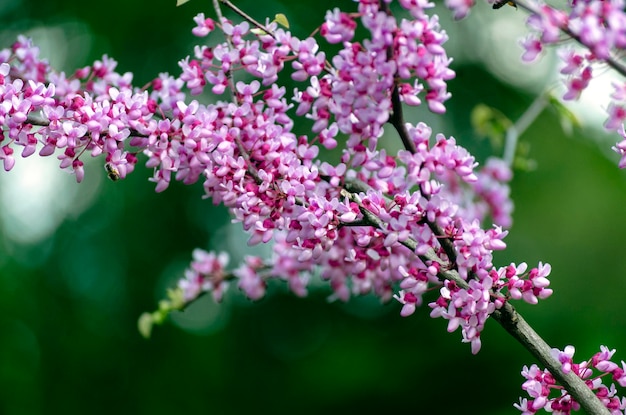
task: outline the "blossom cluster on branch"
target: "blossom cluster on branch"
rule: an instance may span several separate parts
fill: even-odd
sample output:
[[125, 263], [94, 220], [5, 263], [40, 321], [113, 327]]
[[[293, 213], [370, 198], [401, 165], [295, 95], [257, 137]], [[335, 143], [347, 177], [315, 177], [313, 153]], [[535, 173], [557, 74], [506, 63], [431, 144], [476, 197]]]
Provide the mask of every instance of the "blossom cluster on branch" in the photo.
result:
[[[552, 350], [553, 357], [561, 363], [563, 372], [567, 373], [572, 372], [581, 378], [603, 403], [606, 408], [610, 410], [612, 414], [622, 414], [626, 406], [626, 398], [617, 396], [616, 386], [612, 383], [607, 386], [603, 382], [603, 377], [608, 376], [622, 387], [626, 387], [626, 363], [622, 361], [620, 366], [610, 360], [616, 351], [601, 345], [600, 351], [587, 361], [577, 364], [573, 363], [573, 357], [575, 350], [574, 346], [568, 346], [562, 351], [556, 349]], [[574, 400], [569, 392], [557, 384], [552, 374], [546, 369], [542, 370], [534, 364], [530, 367], [524, 366], [522, 373], [523, 377], [527, 379], [521, 387], [527, 392], [531, 399], [521, 397], [519, 404], [515, 404], [516, 408], [522, 411], [522, 415], [531, 415], [542, 409], [552, 413], [568, 414], [573, 410], [580, 410], [580, 404]], [[559, 392], [559, 397], [550, 397], [551, 392], [555, 390]]]
[[[503, 226], [511, 225], [511, 204], [506, 183], [512, 177], [507, 164], [492, 158], [481, 171], [473, 157], [451, 137], [435, 135], [426, 124], [393, 123], [400, 110], [400, 101], [419, 106], [422, 91], [431, 111], [445, 111], [446, 81], [453, 76], [443, 45], [447, 36], [420, 5], [406, 5], [413, 18], [399, 21], [376, 2], [360, 2], [357, 14], [329, 11], [319, 33], [330, 43], [342, 42], [343, 49], [328, 59], [313, 36], [302, 40], [274, 23], [265, 25], [262, 33], [250, 33], [248, 21], [237, 25], [197, 16], [195, 34], [204, 36], [220, 26], [228, 39], [214, 47], [196, 46], [194, 58], [181, 61], [184, 80], [195, 94], [210, 86], [213, 93], [225, 93], [237, 70], [247, 72], [260, 80], [234, 83], [235, 101], [227, 103], [230, 124], [219, 129], [199, 122], [195, 129], [214, 135], [208, 140], [210, 163], [203, 164], [207, 195], [231, 208], [235, 217], [251, 235], [250, 244], [274, 240], [274, 257], [267, 261], [255, 257], [229, 274], [215, 269], [216, 255], [197, 251], [192, 266], [180, 284], [186, 302], [209, 290], [219, 299], [230, 278], [253, 300], [263, 296], [268, 278], [283, 278], [297, 295], [304, 295], [312, 272], [329, 282], [335, 299], [347, 300], [350, 295], [373, 293], [385, 301], [394, 297], [403, 304], [402, 315], [411, 315], [427, 290], [440, 287], [440, 298], [430, 304], [432, 315], [448, 319], [450, 332], [460, 327], [465, 341], [471, 342], [474, 354], [480, 349], [480, 334], [489, 315], [509, 298], [521, 298], [532, 303], [551, 294], [546, 277], [551, 267], [541, 265], [528, 273], [526, 264], [497, 268], [492, 264], [492, 252], [505, 247]], [[293, 80], [308, 82], [294, 91], [295, 115], [313, 120], [312, 137], [295, 137], [291, 131], [293, 123], [284, 91], [275, 83], [286, 62], [291, 63]], [[392, 156], [378, 143], [385, 123], [391, 122], [407, 147]], [[335, 166], [317, 159], [318, 147], [336, 148], [338, 133], [345, 137], [341, 162]], [[353, 41], [357, 17], [371, 35], [363, 41]], [[481, 222], [490, 212], [496, 227], [483, 230]], [[443, 272], [457, 272], [459, 281], [449, 281]], [[193, 108], [196, 121], [204, 107]]]
[[[521, 43], [525, 51], [521, 59], [527, 62], [533, 62], [547, 46], [562, 45], [564, 40], [572, 39], [575, 43], [570, 43], [558, 49], [558, 55], [562, 63], [560, 71], [566, 90], [562, 98], [566, 100], [577, 100], [594, 77], [594, 72], [603, 71], [607, 65], [626, 77], [626, 66], [620, 59], [626, 46], [626, 14], [624, 10], [626, 3], [622, 0], [599, 1], [595, 0], [573, 0], [568, 10], [561, 10], [545, 4], [532, 3], [527, 6], [531, 13], [526, 22], [531, 32]], [[607, 130], [617, 132], [623, 139], [612, 149], [622, 156], [619, 165], [620, 169], [626, 167], [626, 132], [623, 127], [626, 116], [626, 81], [613, 83], [614, 91], [607, 109], [608, 117], [604, 125]], [[579, 47], [574, 47], [577, 42]]]
[[[300, 38], [274, 21], [261, 24], [248, 17], [240, 22], [196, 16], [193, 34], [204, 39], [219, 30], [226, 40], [196, 45], [193, 55], [180, 61], [181, 75], [160, 74], [148, 87], [134, 87], [132, 75], [115, 73], [116, 62], [107, 57], [70, 75], [53, 71], [28, 39], [21, 37], [11, 48], [0, 51], [0, 123], [3, 129], [0, 156], [7, 171], [14, 167], [16, 150], [22, 157], [55, 155], [80, 183], [84, 176], [83, 159], [89, 156], [102, 158], [109, 178], [124, 179], [143, 157], [159, 193], [167, 189], [173, 179], [189, 185], [201, 181], [207, 198], [230, 209], [233, 217], [250, 236], [248, 244], [273, 243], [272, 258], [248, 257], [242, 265], [229, 269], [228, 254], [195, 250], [190, 268], [157, 312], [142, 317], [144, 328], [161, 321], [168, 311], [182, 308], [207, 292], [219, 301], [233, 282], [251, 299], [263, 298], [269, 279], [283, 279], [297, 296], [305, 296], [312, 275], [328, 282], [334, 299], [345, 301], [354, 295], [374, 294], [384, 301], [395, 299], [402, 304], [401, 315], [412, 315], [430, 290], [439, 292], [429, 304], [432, 316], [448, 319], [448, 331], [459, 329], [474, 354], [481, 348], [481, 333], [488, 318], [512, 299], [534, 304], [552, 294], [549, 284], [550, 265], [541, 263], [530, 269], [526, 263], [494, 266], [492, 252], [504, 249], [513, 206], [509, 196], [510, 167], [498, 157], [487, 160], [483, 168], [453, 137], [433, 133], [427, 124], [404, 122], [402, 106], [426, 104], [433, 113], [443, 113], [448, 99], [447, 82], [455, 76], [444, 47], [447, 37], [427, 1], [399, 0], [402, 13], [391, 12], [390, 1], [358, 0], [356, 12], [328, 11], [323, 23], [310, 37]], [[590, 61], [610, 58], [612, 48], [622, 48], [620, 2], [580, 1], [573, 9], [580, 22], [565, 26], [564, 14], [543, 6], [528, 21], [543, 36], [525, 40], [527, 59], [534, 58], [544, 45], [558, 40], [553, 31], [573, 36], [590, 49], [590, 55], [562, 54], [571, 65], [562, 72], [571, 76], [569, 98], [574, 98], [591, 75]], [[535, 384], [525, 387], [536, 401], [519, 404], [521, 411], [535, 411], [549, 402]], [[391, 155], [387, 149], [385, 127], [393, 127], [404, 148]], [[614, 102], [607, 126], [616, 129], [626, 111]], [[321, 149], [331, 150], [341, 148], [341, 160], [332, 164], [319, 158]], [[310, 122], [310, 134], [297, 136], [293, 127], [300, 122]], [[448, 2], [459, 18], [472, 3]], [[280, 83], [284, 73], [298, 84], [292, 94]], [[208, 103], [189, 98], [210, 92], [222, 99]], [[617, 31], [609, 41], [602, 43], [592, 33]], [[325, 44], [336, 44], [340, 50], [331, 57], [321, 50]], [[365, 37], [358, 40], [354, 34], [360, 25]]]
[[[440, 298], [432, 303], [433, 315], [450, 319], [449, 330], [460, 327], [475, 354], [480, 349], [480, 333], [489, 314], [511, 296], [533, 302], [550, 295], [547, 265], [526, 273], [526, 265], [493, 268], [492, 251], [505, 248], [503, 227], [511, 224], [507, 181], [512, 177], [507, 165], [493, 158], [481, 171], [472, 156], [451, 137], [435, 134], [423, 123], [393, 122], [407, 148], [391, 156], [379, 144], [384, 124], [400, 114], [400, 104], [421, 105], [420, 93], [433, 112], [445, 111], [446, 81], [455, 76], [443, 46], [447, 38], [436, 18], [419, 5], [403, 4], [411, 14], [399, 21], [377, 2], [361, 1], [357, 13], [329, 11], [319, 33], [329, 43], [341, 42], [343, 47], [334, 57], [328, 59], [313, 36], [301, 40], [275, 23], [268, 23], [261, 32], [251, 31], [249, 22], [214, 21], [199, 14], [193, 34], [206, 37], [218, 26], [228, 39], [214, 46], [198, 45], [193, 56], [180, 61], [182, 72], [178, 79], [162, 73], [147, 90], [132, 87], [132, 75], [115, 73], [115, 62], [106, 58], [69, 76], [53, 71], [24, 37], [2, 53], [3, 121], [7, 131], [2, 147], [7, 171], [14, 163], [13, 150], [22, 146], [22, 156], [59, 154], [60, 166], [74, 172], [78, 181], [83, 180], [83, 155], [104, 156], [108, 171], [122, 179], [134, 169], [140, 152], [147, 156], [146, 166], [153, 169], [157, 192], [165, 190], [173, 179], [189, 184], [202, 180], [207, 197], [230, 208], [235, 219], [251, 234], [249, 244], [274, 241], [274, 259], [251, 259], [232, 274], [246, 294], [255, 300], [263, 296], [267, 278], [283, 278], [297, 295], [305, 295], [308, 279], [314, 271], [330, 283], [334, 297], [346, 301], [351, 295], [373, 293], [386, 301], [395, 297], [404, 305], [402, 315], [410, 314], [428, 289], [441, 287]], [[225, 284], [211, 254], [198, 254], [193, 269], [181, 283], [187, 303], [208, 290], [218, 298]], [[209, 87], [213, 94], [231, 93], [233, 98], [207, 105], [186, 98], [184, 89], [196, 96]], [[278, 75], [290, 65], [292, 78], [303, 83], [288, 101], [286, 88], [277, 85]], [[318, 160], [319, 146], [331, 149], [343, 142], [341, 162], [334, 165]], [[296, 136], [291, 130], [297, 117], [312, 119], [312, 136]], [[357, 20], [371, 35], [363, 41], [353, 40]], [[491, 211], [496, 227], [483, 229], [480, 223]], [[458, 272], [458, 282], [449, 282], [442, 272]], [[342, 192], [357, 183], [362, 186], [347, 196]], [[364, 217], [364, 211], [374, 215], [379, 222]]]

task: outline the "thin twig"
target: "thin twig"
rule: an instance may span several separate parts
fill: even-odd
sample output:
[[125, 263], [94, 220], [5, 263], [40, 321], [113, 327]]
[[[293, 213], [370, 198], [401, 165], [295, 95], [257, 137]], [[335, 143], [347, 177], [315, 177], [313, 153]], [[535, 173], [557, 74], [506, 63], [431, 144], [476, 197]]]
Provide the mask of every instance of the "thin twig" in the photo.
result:
[[[237, 103], [237, 97], [233, 75], [232, 70], [228, 70], [225, 74], [228, 80], [229, 85], [229, 89], [231, 93], [231, 97], [234, 103]], [[225, 20], [225, 19], [222, 13], [221, 8], [218, 2], [223, 0], [213, 0], [213, 4], [217, 17], [221, 25]], [[231, 37], [225, 34], [226, 40], [228, 44], [230, 50], [233, 50], [234, 48]]]
[[404, 119], [402, 105], [399, 94], [399, 89], [396, 81], [394, 83], [391, 97], [392, 109], [392, 113], [389, 121], [394, 127], [398, 133], [403, 144], [406, 150], [410, 151], [414, 155], [417, 150], [413, 141], [410, 137]]
[[[262, 24], [257, 21], [249, 15], [240, 9], [228, 0], [218, 0], [222, 3], [239, 15], [245, 20], [271, 36], [275, 38], [274, 34], [270, 31]], [[213, 0], [215, 4], [217, 0]]]
[[511, 167], [514, 161], [517, 145], [519, 138], [544, 110], [548, 102], [545, 96], [541, 93], [533, 102], [517, 121], [509, 128], [507, 129], [505, 141], [505, 146], [503, 158], [507, 165]]

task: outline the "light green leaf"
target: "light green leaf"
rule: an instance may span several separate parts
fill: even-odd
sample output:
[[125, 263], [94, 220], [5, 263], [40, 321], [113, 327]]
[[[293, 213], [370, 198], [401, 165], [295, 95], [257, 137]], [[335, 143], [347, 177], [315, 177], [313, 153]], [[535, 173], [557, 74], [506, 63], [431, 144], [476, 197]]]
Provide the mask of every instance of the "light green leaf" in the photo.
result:
[[177, 5], [177, 7], [182, 5], [190, 1], [191, 0], [177, 0], [176, 7]]
[[537, 162], [529, 157], [531, 148], [529, 142], [525, 141], [519, 141], [516, 149], [516, 153], [513, 162], [513, 169], [517, 171], [525, 171], [527, 172], [535, 170], [537, 167]]
[[275, 15], [275, 17], [274, 21], [280, 25], [288, 29], [289, 29], [289, 23], [286, 16], [284, 14], [280, 13], [279, 13]]
[[153, 324], [161, 324], [166, 320], [169, 315], [170, 311], [170, 309], [160, 309], [151, 313], [151, 317]]
[[569, 110], [558, 98], [552, 95], [547, 95], [548, 102], [555, 110], [559, 118], [562, 127], [564, 131], [571, 135], [572, 131], [572, 127], [581, 128], [581, 123], [574, 113]]
[[138, 318], [138, 329], [141, 335], [146, 339], [150, 338], [151, 333], [154, 322], [150, 313], [145, 312]]
[[184, 291], [179, 287], [176, 288], [167, 290], [167, 296], [169, 299], [171, 308], [175, 310], [180, 310], [185, 306]]
[[511, 127], [512, 123], [503, 113], [496, 109], [483, 104], [479, 104], [474, 107], [470, 115], [470, 121], [476, 133], [485, 137], [489, 138], [494, 148], [501, 148], [503, 144], [504, 138], [507, 130]]

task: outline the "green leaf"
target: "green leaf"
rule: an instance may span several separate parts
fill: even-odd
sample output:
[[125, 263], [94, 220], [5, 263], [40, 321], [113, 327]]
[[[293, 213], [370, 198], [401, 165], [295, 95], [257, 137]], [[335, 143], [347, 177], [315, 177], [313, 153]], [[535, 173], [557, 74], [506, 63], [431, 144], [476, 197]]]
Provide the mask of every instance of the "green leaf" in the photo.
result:
[[181, 310], [185, 307], [186, 303], [184, 297], [184, 291], [178, 287], [176, 288], [167, 290], [167, 298], [159, 301], [157, 310], [151, 313], [144, 312], [139, 318], [138, 323], [138, 329], [141, 335], [145, 338], [149, 338], [153, 327], [156, 324], [162, 324], [169, 316], [172, 311]]
[[489, 121], [493, 116], [492, 114], [493, 112], [491, 108], [483, 104], [477, 104], [473, 109], [470, 115], [470, 120], [472, 125], [477, 132], [481, 132], [486, 131]]
[[[289, 28], [289, 24], [287, 19], [285, 15], [281, 13], [277, 13], [273, 21], [284, 27], [288, 29]], [[265, 35], [268, 33], [260, 28], [256, 27], [250, 30], [253, 34], [258, 35]]]
[[177, 287], [177, 288], [167, 290], [167, 296], [170, 302], [171, 309], [178, 310], [182, 309], [185, 305], [184, 293], [181, 288]]
[[513, 124], [511, 120], [506, 117], [503, 113], [496, 109], [480, 103], [479, 105], [475, 106], [471, 113], [470, 118], [471, 123], [476, 133], [485, 137], [489, 138], [494, 148], [501, 148], [503, 144], [505, 135], [507, 131]]
[[280, 25], [288, 29], [289, 29], [289, 23], [286, 16], [284, 14], [280, 13], [279, 13], [275, 15], [275, 17], [274, 21]]
[[177, 0], [176, 7], [177, 5], [177, 7], [182, 5], [190, 1], [191, 0]]
[[513, 162], [513, 169], [517, 171], [524, 171], [528, 172], [531, 171], [536, 170], [537, 166], [537, 162], [529, 157], [531, 148], [530, 147], [530, 143], [527, 141], [519, 141], [516, 150], [515, 156]]
[[549, 103], [555, 110], [559, 118], [563, 130], [569, 134], [571, 134], [573, 127], [580, 128], [581, 126], [580, 120], [576, 117], [574, 113], [569, 110], [558, 98], [548, 93], [547, 98]]
[[151, 314], [144, 311], [141, 315], [138, 320], [138, 330], [142, 336], [147, 339], [150, 338], [151, 333], [154, 322]]
[[250, 32], [256, 35], [264, 35], [268, 33], [259, 28], [255, 27], [250, 30]]

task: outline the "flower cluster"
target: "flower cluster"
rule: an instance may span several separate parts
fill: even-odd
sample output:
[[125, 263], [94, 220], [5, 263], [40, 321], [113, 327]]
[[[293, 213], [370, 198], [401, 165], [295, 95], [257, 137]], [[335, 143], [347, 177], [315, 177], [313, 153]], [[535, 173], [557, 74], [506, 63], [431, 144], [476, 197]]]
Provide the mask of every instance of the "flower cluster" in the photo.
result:
[[[512, 174], [504, 162], [491, 160], [480, 170], [474, 157], [451, 137], [433, 133], [425, 123], [402, 123], [402, 104], [420, 105], [424, 100], [432, 112], [441, 113], [448, 97], [446, 82], [454, 76], [443, 45], [448, 38], [435, 17], [427, 14], [430, 2], [400, 1], [407, 17], [397, 20], [386, 2], [360, 0], [356, 14], [330, 10], [319, 30], [320, 40], [340, 46], [335, 56], [326, 56], [315, 37], [301, 39], [272, 21], [262, 30], [252, 30], [249, 22], [214, 21], [198, 14], [193, 34], [204, 38], [219, 28], [226, 36], [226, 42], [196, 46], [193, 55], [180, 61], [181, 75], [160, 74], [147, 89], [132, 86], [132, 75], [115, 73], [115, 62], [107, 57], [68, 76], [53, 71], [30, 42], [21, 37], [12, 48], [0, 52], [0, 119], [4, 132], [0, 154], [8, 171], [14, 164], [13, 150], [22, 146], [24, 158], [38, 151], [41, 156], [57, 154], [62, 168], [72, 171], [79, 182], [84, 177], [82, 155], [103, 156], [109, 176], [117, 180], [127, 176], [144, 156], [158, 192], [166, 190], [173, 179], [188, 184], [202, 182], [206, 197], [229, 208], [235, 220], [250, 234], [249, 244], [273, 242], [274, 252], [270, 260], [250, 256], [241, 267], [228, 272], [226, 255], [195, 250], [193, 262], [178, 287], [183, 296], [174, 302], [183, 306], [206, 292], [220, 301], [231, 280], [253, 300], [263, 297], [268, 278], [284, 279], [296, 295], [306, 295], [309, 278], [315, 273], [330, 284], [333, 298], [344, 300], [371, 292], [385, 302], [395, 297], [403, 306], [402, 315], [410, 315], [428, 290], [439, 289], [439, 297], [430, 303], [433, 317], [449, 319], [448, 330], [459, 328], [475, 354], [480, 348], [480, 334], [489, 315], [511, 298], [533, 303], [550, 295], [547, 265], [526, 272], [526, 264], [495, 268], [492, 253], [503, 248], [512, 209], [507, 182]], [[390, 154], [379, 142], [388, 124], [396, 130], [406, 148]], [[333, 164], [319, 160], [320, 146], [330, 150], [342, 145], [340, 162]], [[209, 90], [224, 99], [206, 104], [186, 98]], [[311, 136], [298, 136], [292, 131], [297, 120], [311, 120]], [[297, 86], [291, 95], [278, 82], [280, 73], [288, 71]], [[354, 40], [358, 24], [366, 34], [363, 40]]]
[[[620, 398], [616, 396], [617, 390], [614, 383], [606, 385], [602, 382], [607, 378], [626, 388], [626, 364], [623, 360], [620, 366], [611, 360], [615, 350], [609, 350], [606, 346], [601, 346], [600, 351], [587, 361], [577, 364], [572, 361], [575, 350], [574, 346], [568, 346], [562, 351], [552, 348], [552, 356], [560, 362], [562, 372], [567, 373], [573, 373], [584, 381], [600, 400], [612, 415], [623, 415], [626, 410], [626, 398]], [[529, 368], [525, 366], [521, 373], [526, 380], [521, 387], [526, 391], [531, 398], [520, 398], [519, 404], [513, 405], [525, 415], [531, 415], [543, 409], [556, 414], [568, 415], [573, 411], [579, 410], [580, 406], [565, 389], [559, 386], [551, 373], [547, 369], [541, 370], [534, 364]], [[558, 396], [550, 397], [553, 391], [557, 392]]]
[[[594, 68], [609, 65], [626, 77], [626, 67], [615, 58], [621, 56], [626, 48], [626, 13], [624, 9], [626, 3], [622, 0], [572, 0], [570, 10], [560, 10], [545, 4], [532, 4], [531, 11], [527, 24], [532, 32], [521, 42], [524, 52], [522, 59], [527, 62], [535, 60], [547, 45], [562, 45], [565, 38], [575, 39], [583, 48], [576, 49], [572, 46], [562, 46], [557, 52], [562, 64], [560, 72], [564, 77], [566, 91], [562, 98], [566, 100], [574, 100], [580, 97], [581, 93], [587, 88], [594, 76]], [[626, 168], [626, 133], [623, 126], [626, 116], [626, 84], [619, 82], [614, 84], [615, 91], [611, 96], [611, 101], [607, 108], [608, 118], [604, 125], [607, 130], [617, 132], [623, 139], [613, 148], [621, 157], [619, 168]]]
[[217, 254], [204, 251], [200, 249], [196, 249], [193, 253], [193, 260], [191, 263], [190, 268], [185, 271], [185, 277], [179, 281], [179, 286], [182, 290], [183, 294], [183, 300], [187, 302], [198, 297], [203, 292], [210, 292], [216, 301], [220, 301], [228, 285], [228, 275], [225, 269], [229, 261], [228, 253], [221, 253]]
[[[495, 310], [501, 308], [507, 299], [522, 299], [531, 304], [536, 304], [539, 298], [544, 299], [552, 294], [552, 290], [548, 288], [549, 282], [546, 277], [550, 272], [550, 266], [542, 264], [526, 273], [527, 267], [526, 262], [517, 266], [513, 264], [496, 270], [492, 269], [488, 274], [476, 273], [477, 278], [469, 280], [469, 288], [462, 288], [454, 281], [446, 280], [440, 291], [441, 295], [435, 302], [428, 304], [432, 308], [431, 317], [442, 317], [449, 320], [448, 327], [449, 333], [461, 327], [464, 342], [470, 342], [473, 354], [480, 350], [481, 344], [480, 334], [488, 317]], [[416, 302], [412, 300], [416, 297], [414, 289], [420, 287], [413, 284], [414, 280], [408, 279], [402, 282], [404, 287], [412, 287], [408, 292], [401, 292], [402, 296], [400, 300], [404, 303], [403, 314], [410, 314], [413, 310]], [[481, 242], [475, 245], [477, 249], [486, 251], [486, 257], [490, 257], [489, 251], [485, 249], [485, 239], [489, 245], [502, 242], [495, 238], [491, 240], [487, 232], [476, 239]]]
[[89, 67], [78, 69], [70, 79], [63, 73], [55, 73], [45, 61], [38, 58], [39, 51], [29, 40], [21, 36], [12, 48], [0, 51], [0, 122], [5, 131], [1, 154], [5, 170], [11, 170], [15, 162], [13, 154], [16, 147], [22, 147], [21, 155], [26, 158], [38, 151], [40, 156], [57, 155], [62, 169], [67, 169], [76, 174], [77, 181], [81, 182], [84, 176], [82, 154], [88, 151], [91, 156], [96, 157], [104, 153], [106, 162], [123, 178], [135, 168], [137, 151], [126, 151], [124, 143], [131, 133], [141, 130], [150, 122], [156, 108], [155, 103], [146, 92], [131, 88], [132, 74], [121, 75], [115, 72], [116, 62], [106, 57]]

